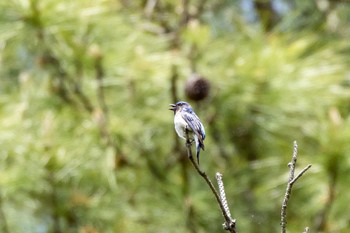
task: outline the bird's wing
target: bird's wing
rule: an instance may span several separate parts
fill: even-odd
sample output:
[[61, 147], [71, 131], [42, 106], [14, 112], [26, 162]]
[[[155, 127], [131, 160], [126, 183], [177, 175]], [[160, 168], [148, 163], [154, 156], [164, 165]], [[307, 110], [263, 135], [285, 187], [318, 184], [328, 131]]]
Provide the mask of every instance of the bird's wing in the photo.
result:
[[203, 141], [205, 138], [205, 133], [204, 128], [197, 115], [193, 112], [190, 113], [186, 111], [183, 111], [181, 115], [185, 121], [196, 135], [197, 135], [201, 143], [203, 143]]

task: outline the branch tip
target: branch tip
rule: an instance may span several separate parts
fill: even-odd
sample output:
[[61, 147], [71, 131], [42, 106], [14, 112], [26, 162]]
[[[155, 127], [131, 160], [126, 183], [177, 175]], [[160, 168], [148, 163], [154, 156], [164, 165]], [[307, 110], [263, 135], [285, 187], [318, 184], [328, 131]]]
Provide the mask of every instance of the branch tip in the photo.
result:
[[[310, 169], [312, 165], [310, 164], [303, 169], [295, 178], [295, 175], [294, 177], [297, 160], [298, 150], [298, 146], [296, 141], [294, 141], [292, 159], [288, 164], [289, 170], [290, 168], [289, 174], [289, 178], [288, 180], [284, 198], [283, 201], [281, 211], [281, 219], [280, 223], [281, 227], [281, 233], [286, 233], [286, 229], [287, 221], [286, 219], [287, 213], [288, 202], [291, 195], [293, 185], [306, 171]], [[305, 228], [304, 232], [308, 233], [308, 228]]]

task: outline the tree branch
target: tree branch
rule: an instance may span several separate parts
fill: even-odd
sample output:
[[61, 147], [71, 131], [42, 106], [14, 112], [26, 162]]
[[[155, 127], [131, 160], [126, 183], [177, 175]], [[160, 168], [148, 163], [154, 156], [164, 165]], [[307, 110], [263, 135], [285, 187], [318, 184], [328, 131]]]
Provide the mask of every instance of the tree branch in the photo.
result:
[[[294, 145], [292, 159], [290, 163], [288, 163], [288, 167], [290, 168], [289, 177], [285, 194], [282, 205], [281, 212], [281, 223], [280, 221], [281, 229], [281, 233], [286, 233], [286, 228], [287, 222], [286, 218], [287, 212], [288, 202], [291, 195], [293, 185], [307, 170], [311, 168], [312, 165], [310, 164], [306, 167], [295, 177], [294, 177], [297, 160], [298, 150], [298, 146], [296, 141], [294, 141]], [[308, 228], [305, 228], [304, 232], [308, 232]]]
[[[219, 184], [219, 189], [221, 185], [222, 187], [223, 188], [219, 190], [221, 191], [222, 189], [223, 195], [219, 196], [219, 195], [216, 189], [210, 179], [206, 174], [205, 172], [200, 169], [198, 165], [195, 161], [192, 155], [191, 144], [192, 144], [189, 138], [188, 132], [186, 129], [186, 146], [188, 154], [188, 158], [189, 158], [192, 164], [198, 173], [206, 182], [214, 195], [223, 215], [225, 222], [223, 225], [225, 230], [226, 230], [232, 233], [237, 233], [236, 228], [236, 220], [231, 218], [231, 216], [229, 212], [227, 202], [225, 196], [223, 187], [223, 183]], [[220, 178], [221, 182], [223, 181]]]
[[[231, 228], [235, 228], [235, 225], [236, 219], [232, 219], [231, 215], [227, 201], [225, 192], [224, 188], [224, 184], [222, 180], [222, 174], [218, 172], [216, 174], [216, 178], [218, 185], [219, 189], [220, 199], [223, 205], [225, 213], [229, 217], [230, 221], [226, 221], [223, 225], [223, 228], [226, 230], [230, 230]], [[236, 232], [236, 231], [237, 230], [233, 231]]]

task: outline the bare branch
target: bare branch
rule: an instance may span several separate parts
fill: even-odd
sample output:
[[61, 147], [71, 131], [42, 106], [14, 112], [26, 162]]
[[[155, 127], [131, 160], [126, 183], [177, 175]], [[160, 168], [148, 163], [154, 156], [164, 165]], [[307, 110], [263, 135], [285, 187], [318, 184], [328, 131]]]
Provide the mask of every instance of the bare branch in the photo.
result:
[[[230, 218], [230, 222], [227, 222], [227, 221], [223, 224], [223, 228], [226, 230], [227, 230], [235, 226], [232, 226], [233, 223], [234, 225], [236, 221], [236, 219], [232, 219], [231, 215], [227, 201], [225, 192], [224, 188], [224, 184], [222, 180], [222, 174], [218, 172], [216, 174], [216, 178], [218, 185], [219, 189], [220, 199], [223, 205], [226, 215]], [[231, 224], [231, 225], [227, 225], [230, 224]]]
[[[198, 165], [194, 159], [192, 155], [191, 144], [187, 130], [186, 131], [186, 138], [187, 138], [186, 142], [187, 154], [188, 152], [188, 157], [198, 173], [206, 182], [214, 195], [223, 215], [225, 222], [223, 225], [225, 230], [226, 230], [232, 233], [237, 233], [236, 228], [236, 220], [231, 218], [231, 216], [227, 214], [224, 203], [222, 201], [216, 189], [211, 181], [204, 171], [201, 170]], [[227, 205], [227, 201], [226, 206], [228, 209]]]
[[[281, 233], [286, 233], [286, 229], [287, 221], [286, 219], [288, 202], [291, 195], [293, 185], [312, 165], [310, 164], [306, 167], [295, 177], [294, 178], [296, 164], [297, 160], [298, 150], [298, 146], [296, 141], [294, 141], [293, 153], [291, 162], [288, 163], [289, 169], [290, 167], [289, 177], [285, 194], [282, 205], [281, 212], [281, 223], [280, 221], [281, 229]], [[305, 228], [304, 232], [308, 232], [308, 228]]]

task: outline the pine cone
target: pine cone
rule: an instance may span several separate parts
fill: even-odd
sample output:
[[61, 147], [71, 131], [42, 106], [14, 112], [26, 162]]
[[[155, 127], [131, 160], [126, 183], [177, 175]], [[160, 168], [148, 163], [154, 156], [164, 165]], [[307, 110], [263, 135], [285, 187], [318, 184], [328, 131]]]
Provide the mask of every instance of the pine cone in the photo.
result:
[[191, 100], [198, 101], [200, 101], [204, 99], [209, 95], [210, 89], [210, 83], [207, 79], [203, 77], [198, 74], [192, 74], [190, 78], [187, 81], [185, 85], [185, 93], [187, 97]]

